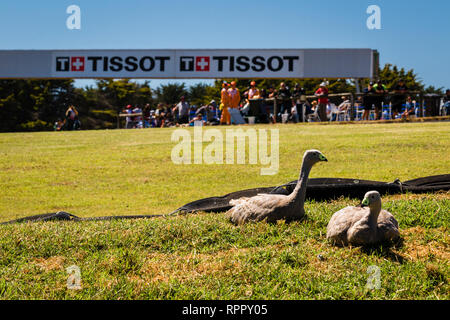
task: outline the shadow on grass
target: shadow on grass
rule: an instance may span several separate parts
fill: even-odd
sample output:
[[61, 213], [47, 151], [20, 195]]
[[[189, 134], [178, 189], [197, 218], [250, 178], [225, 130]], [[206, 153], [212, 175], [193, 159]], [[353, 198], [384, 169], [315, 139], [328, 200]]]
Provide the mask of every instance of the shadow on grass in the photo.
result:
[[361, 247], [360, 251], [368, 255], [374, 255], [388, 259], [391, 261], [396, 262], [403, 264], [405, 259], [404, 257], [393, 250], [396, 249], [400, 249], [404, 244], [403, 238], [401, 238], [395, 242], [388, 243], [384, 243], [379, 245]]

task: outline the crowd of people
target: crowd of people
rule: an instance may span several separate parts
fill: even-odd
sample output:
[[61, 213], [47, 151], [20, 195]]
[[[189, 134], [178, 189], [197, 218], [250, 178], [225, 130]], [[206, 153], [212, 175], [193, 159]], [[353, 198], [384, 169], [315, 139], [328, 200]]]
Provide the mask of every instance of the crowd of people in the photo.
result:
[[[419, 103], [410, 96], [404, 80], [400, 79], [397, 84], [391, 87], [390, 92], [381, 80], [371, 81], [355, 101], [351, 100], [349, 95], [334, 97], [333, 102], [329, 99], [328, 82], [323, 81], [314, 93], [314, 99], [307, 98], [305, 89], [296, 83], [292, 91], [283, 81], [276, 90], [272, 85], [266, 89], [258, 89], [255, 81], [251, 81], [249, 87], [241, 94], [234, 81], [228, 83], [223, 81], [219, 103], [212, 99], [207, 105], [197, 106], [190, 105], [184, 96], [180, 97], [180, 101], [172, 105], [160, 103], [154, 108], [147, 103], [144, 107], [128, 105], [121, 111], [126, 117], [125, 128], [172, 127], [202, 125], [225, 125], [246, 123], [244, 118], [251, 118], [256, 108], [260, 121], [264, 123], [312, 121], [335, 121], [339, 115], [344, 115], [344, 119], [350, 120], [350, 112], [356, 112], [356, 119], [360, 109], [362, 113], [360, 120], [376, 120], [386, 118], [390, 119], [415, 117], [419, 109]], [[71, 104], [66, 111], [63, 119], [59, 119], [54, 124], [54, 131], [67, 130], [78, 130], [82, 127], [76, 107]], [[450, 89], [447, 89], [442, 100], [440, 115], [450, 115]], [[390, 105], [389, 111], [386, 110], [386, 105]]]
[[159, 103], [155, 109], [152, 109], [148, 103], [142, 110], [138, 105], [133, 108], [130, 104], [121, 112], [126, 115], [125, 128], [156, 128], [182, 126], [193, 126], [196, 121], [200, 121], [205, 125], [214, 125], [219, 124], [220, 114], [216, 102], [213, 100], [207, 105], [199, 107], [189, 105], [184, 96], [182, 96], [177, 104], [171, 106], [167, 104]]
[[[265, 123], [311, 121], [324, 121], [335, 120], [339, 114], [347, 115], [347, 120], [351, 111], [363, 109], [361, 120], [369, 120], [372, 114], [374, 120], [383, 119], [383, 106], [390, 102], [392, 114], [390, 118], [394, 119], [399, 117], [406, 118], [414, 117], [418, 104], [409, 94], [404, 80], [400, 79], [397, 84], [388, 90], [381, 80], [369, 84], [353, 103], [349, 96], [343, 96], [333, 99], [334, 103], [329, 98], [328, 81], [323, 81], [314, 93], [315, 99], [307, 99], [306, 91], [297, 83], [292, 90], [282, 81], [278, 88], [270, 87], [266, 89], [258, 89], [255, 81], [251, 81], [249, 88], [241, 94], [234, 81], [228, 83], [223, 81], [219, 103], [212, 99], [208, 104], [201, 106], [191, 106], [183, 95], [178, 103], [171, 105], [160, 103], [154, 110], [148, 103], [144, 108], [128, 105], [122, 112], [131, 115], [126, 117], [126, 128], [171, 127], [177, 126], [210, 125], [225, 125], [245, 123], [244, 118], [251, 116], [256, 107], [259, 118]], [[450, 90], [447, 90], [444, 102], [448, 110], [450, 106]]]
[[[364, 109], [362, 120], [369, 120], [369, 115], [371, 110], [374, 109], [375, 116], [375, 120], [378, 120], [382, 118], [382, 114], [383, 106], [386, 102], [386, 97], [389, 92], [380, 79], [376, 83], [370, 82], [367, 88], [364, 89], [363, 105]], [[404, 118], [415, 116], [415, 109], [416, 101], [413, 102], [411, 97], [407, 95], [408, 89], [403, 79], [399, 79], [398, 83], [390, 89], [392, 92], [390, 96], [392, 118], [395, 119], [399, 115]], [[406, 102], [405, 111], [403, 107]]]

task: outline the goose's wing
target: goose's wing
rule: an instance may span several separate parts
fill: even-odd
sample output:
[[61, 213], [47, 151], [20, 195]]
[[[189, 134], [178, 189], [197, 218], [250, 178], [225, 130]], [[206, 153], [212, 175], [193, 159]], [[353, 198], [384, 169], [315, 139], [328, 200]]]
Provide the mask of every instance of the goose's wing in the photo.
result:
[[380, 239], [378, 240], [383, 241], [392, 241], [397, 239], [400, 237], [400, 233], [398, 227], [398, 223], [397, 221], [392, 214], [385, 210], [382, 210], [379, 215], [377, 223], [378, 228], [378, 232]]
[[[235, 206], [239, 205], [240, 204], [246, 203], [249, 199], [252, 199], [249, 197], [242, 197], [238, 199], [233, 199], [229, 201], [229, 204]], [[260, 193], [253, 197], [263, 196], [264, 197], [268, 195], [270, 196], [270, 194], [269, 194]]]
[[367, 209], [359, 207], [349, 206], [334, 213], [329, 222], [327, 228], [327, 238], [335, 241], [339, 241], [346, 242], [347, 236], [347, 231], [358, 221], [365, 215], [367, 214]]
[[241, 224], [247, 221], [261, 221], [271, 213], [278, 208], [285, 205], [286, 201], [286, 195], [264, 194], [259, 194], [255, 196], [250, 198], [243, 198], [236, 200], [231, 200], [230, 203], [235, 206], [228, 211], [231, 216], [231, 221], [236, 224]]
[[381, 211], [378, 217], [378, 225], [382, 224], [383, 225], [389, 225], [394, 227], [398, 229], [398, 223], [397, 221], [391, 213], [385, 210], [381, 210]]
[[[234, 205], [236, 205], [242, 202], [242, 201], [246, 201], [251, 198], [249, 197], [242, 197], [238, 199], [234, 199], [230, 200], [229, 204]], [[263, 193], [259, 193], [255, 196], [254, 197], [258, 196], [262, 196], [273, 195], [271, 194]]]
[[248, 197], [244, 197], [237, 199], [233, 199], [229, 201], [229, 204], [234, 206], [238, 205], [243, 202], [247, 201], [250, 198]]

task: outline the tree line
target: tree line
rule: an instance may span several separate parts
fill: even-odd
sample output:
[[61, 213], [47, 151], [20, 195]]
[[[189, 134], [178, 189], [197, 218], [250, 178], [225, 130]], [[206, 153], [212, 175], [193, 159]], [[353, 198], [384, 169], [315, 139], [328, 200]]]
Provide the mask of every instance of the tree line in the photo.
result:
[[[236, 81], [238, 89], [243, 92], [248, 89], [251, 79], [218, 79], [211, 85], [200, 83], [187, 87], [185, 83], [169, 83], [152, 89], [149, 81], [139, 83], [126, 79], [117, 80], [109, 79], [96, 80], [95, 85], [82, 88], [76, 88], [72, 79], [65, 80], [0, 80], [0, 132], [23, 131], [38, 131], [53, 130], [53, 124], [60, 119], [64, 119], [67, 108], [71, 105], [76, 106], [83, 129], [101, 129], [116, 128], [116, 116], [127, 104], [143, 106], [148, 104], [155, 109], [159, 103], [172, 105], [178, 102], [181, 96], [185, 96], [191, 105], [201, 106], [208, 103], [212, 100], [219, 102], [222, 81]], [[413, 70], [405, 70], [394, 65], [386, 64], [379, 72], [379, 77], [388, 88], [397, 83], [398, 79], [403, 78], [409, 89], [431, 93], [443, 94], [443, 88], [426, 87]], [[352, 80], [340, 79], [331, 79], [328, 84], [329, 93], [356, 92], [356, 85]], [[307, 94], [313, 94], [323, 79], [289, 79], [284, 81], [288, 87], [293, 88], [296, 83], [305, 89]], [[278, 87], [281, 79], [255, 79], [258, 88]], [[362, 85], [367, 85], [368, 79]]]

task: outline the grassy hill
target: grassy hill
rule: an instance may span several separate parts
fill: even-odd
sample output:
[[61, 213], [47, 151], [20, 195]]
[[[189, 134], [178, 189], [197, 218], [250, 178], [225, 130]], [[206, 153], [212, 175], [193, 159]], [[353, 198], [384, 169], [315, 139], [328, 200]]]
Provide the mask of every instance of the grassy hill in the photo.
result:
[[[307, 220], [295, 223], [231, 225], [223, 214], [200, 214], [148, 220], [89, 222], [54, 222], [0, 226], [0, 298], [87, 299], [442, 299], [449, 299], [449, 243], [450, 197], [448, 193], [415, 195], [409, 194], [383, 197], [383, 204], [399, 221], [403, 242], [393, 248], [335, 248], [325, 240], [327, 222], [333, 213], [346, 205], [357, 205], [358, 199], [338, 199], [334, 201], [306, 203]], [[172, 129], [23, 133], [0, 133], [0, 222], [34, 214], [64, 210], [79, 216], [92, 216], [167, 213], [190, 201], [252, 187], [279, 185], [298, 177], [300, 159], [305, 149], [316, 148], [323, 152], [330, 161], [313, 167], [310, 177], [339, 177], [393, 181], [396, 177], [403, 181], [423, 176], [450, 173], [450, 123], [437, 123], [374, 124], [368, 125], [295, 125], [255, 126], [256, 129], [280, 129], [280, 171], [274, 176], [260, 176], [261, 164], [229, 165], [177, 165], [171, 162], [171, 151], [176, 143], [171, 141]], [[67, 290], [67, 267], [77, 265], [81, 271], [81, 290]], [[377, 290], [366, 289], [371, 264], [380, 268], [381, 288]]]

